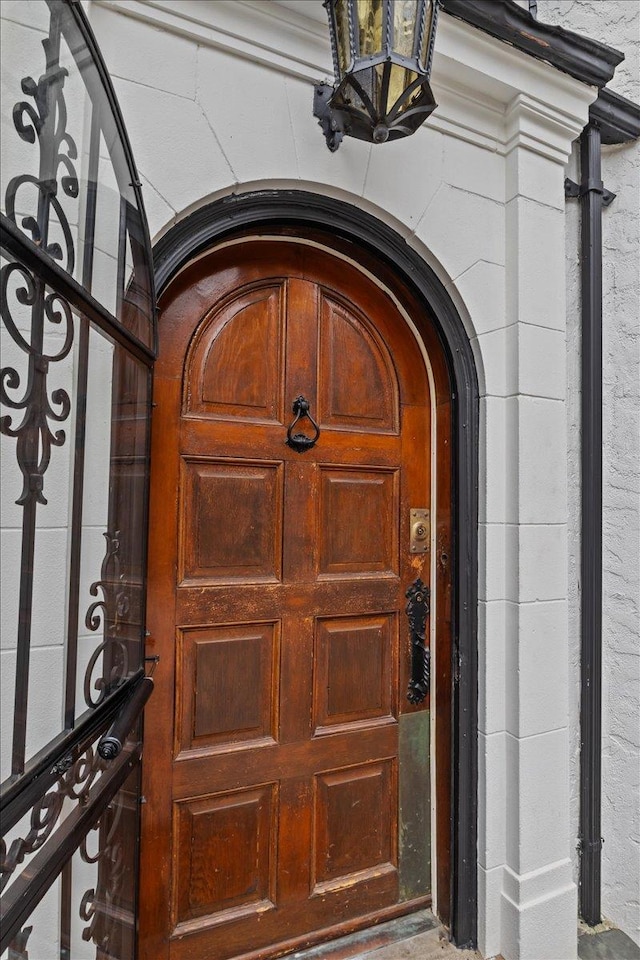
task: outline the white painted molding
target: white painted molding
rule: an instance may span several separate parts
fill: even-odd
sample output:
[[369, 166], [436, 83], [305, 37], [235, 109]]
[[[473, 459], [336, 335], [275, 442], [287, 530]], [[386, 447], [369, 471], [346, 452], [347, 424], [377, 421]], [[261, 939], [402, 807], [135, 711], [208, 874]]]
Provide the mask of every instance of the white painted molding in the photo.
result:
[[[588, 108], [598, 91], [453, 17], [441, 16], [433, 68], [433, 87], [439, 107], [429, 120], [430, 128], [503, 155], [518, 146], [564, 164], [572, 143], [588, 120]], [[271, 0], [216, 0], [215, 4], [192, 0], [92, 0], [95, 4], [186, 38], [199, 45], [210, 46], [311, 83], [333, 76], [328, 31], [318, 13], [321, 1], [305, 0], [304, 4]]]
[[545, 898], [574, 888], [571, 860], [567, 858], [547, 865], [541, 868], [522, 875], [516, 874], [508, 865], [504, 865], [503, 888], [503, 894], [513, 903], [521, 908], [529, 903], [538, 901]]
[[214, 47], [311, 82], [317, 82], [332, 76], [333, 70], [328, 30], [320, 31], [318, 24], [309, 18], [303, 18], [280, 9], [277, 4], [242, 0], [218, 0], [214, 3], [202, 3], [197, 0], [181, 0], [177, 3], [166, 0], [92, 0], [96, 4], [110, 9], [117, 13], [140, 20], [160, 29], [178, 34], [199, 44]]
[[580, 134], [588, 118], [588, 102], [584, 103], [585, 112], [581, 115], [569, 114], [527, 95], [518, 93], [507, 107], [505, 118], [506, 140], [504, 152], [508, 153], [519, 147], [529, 150], [564, 166], [571, 155], [572, 143]]

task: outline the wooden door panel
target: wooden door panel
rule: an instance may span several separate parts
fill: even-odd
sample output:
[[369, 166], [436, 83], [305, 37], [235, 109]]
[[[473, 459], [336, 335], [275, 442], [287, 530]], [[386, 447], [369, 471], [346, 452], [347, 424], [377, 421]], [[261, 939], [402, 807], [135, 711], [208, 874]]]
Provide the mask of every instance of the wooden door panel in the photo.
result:
[[179, 750], [222, 748], [266, 738], [277, 740], [277, 727], [280, 654], [279, 650], [280, 622], [264, 623], [234, 624], [178, 631], [178, 660], [176, 686], [182, 693], [179, 711]]
[[[287, 350], [285, 376], [285, 401], [287, 421], [293, 418], [292, 403], [297, 396], [302, 395], [309, 401], [312, 414], [316, 415], [318, 407], [317, 398], [317, 318], [319, 295], [317, 284], [291, 276], [288, 281], [287, 340]], [[293, 457], [299, 458], [300, 454], [290, 451]]]
[[286, 284], [282, 281], [278, 284], [244, 289], [218, 310], [200, 328], [186, 364], [184, 403], [184, 415], [284, 422], [283, 356], [285, 339]]
[[322, 425], [351, 429], [398, 432], [398, 389], [394, 370], [387, 350], [371, 329], [365, 318], [324, 289], [321, 301], [319, 364], [319, 397], [318, 414]]
[[208, 581], [251, 580], [281, 580], [281, 564], [283, 491], [283, 463], [248, 463], [244, 461], [200, 461], [185, 460], [183, 464], [182, 487], [183, 494], [181, 552], [181, 581], [203, 579]]
[[393, 722], [395, 718], [397, 690], [396, 666], [397, 654], [397, 627], [395, 613], [316, 620], [314, 662], [314, 734], [332, 733], [345, 726], [369, 724], [372, 720]]
[[322, 465], [320, 469], [318, 533], [319, 551], [319, 577], [371, 574], [398, 575], [397, 524], [399, 510], [398, 497], [398, 471], [393, 469], [385, 470], [362, 467], [358, 469]]
[[[166, 730], [173, 715], [173, 756], [167, 761], [160, 739], [153, 742], [148, 763], [160, 756], [164, 779], [156, 778], [152, 805], [163, 878], [172, 863], [168, 905], [152, 874], [142, 879], [157, 909], [144, 921], [151, 930], [142, 960], [230, 960], [330, 928], [400, 906], [399, 788], [399, 730], [403, 714], [426, 710], [406, 703], [405, 590], [419, 573], [428, 579], [429, 555], [413, 558], [408, 553], [409, 506], [430, 507], [429, 392], [424, 367], [411, 368], [414, 383], [405, 382], [410, 336], [392, 301], [350, 266], [292, 243], [270, 241], [208, 255], [182, 275], [162, 311], [167, 346], [159, 365], [154, 455], [165, 459], [163, 500], [153, 499], [152, 527], [166, 529], [158, 591], [165, 613], [155, 617], [163, 668], [174, 670], [172, 689], [156, 700], [153, 728]], [[301, 454], [285, 444], [294, 398], [303, 394], [322, 430], [315, 446]], [[303, 418], [295, 429], [311, 432]]]
[[395, 836], [397, 798], [395, 760], [388, 759], [359, 766], [324, 772], [315, 777], [315, 801], [314, 820], [315, 824], [314, 893], [320, 894], [349, 882], [360, 882], [368, 872], [369, 876], [396, 873], [396, 843]]
[[175, 925], [182, 925], [198, 918], [208, 918], [220, 923], [237, 917], [239, 912], [253, 916], [275, 899], [275, 869], [277, 784], [271, 783], [255, 788], [207, 797], [176, 804], [175, 817], [177, 840], [175, 881], [174, 886]]

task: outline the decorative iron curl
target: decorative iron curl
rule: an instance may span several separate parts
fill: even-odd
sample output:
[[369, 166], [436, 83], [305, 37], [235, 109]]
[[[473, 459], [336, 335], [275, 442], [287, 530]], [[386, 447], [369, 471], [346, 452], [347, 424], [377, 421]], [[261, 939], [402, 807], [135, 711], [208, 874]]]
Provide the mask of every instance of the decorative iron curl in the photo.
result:
[[31, 811], [30, 828], [25, 837], [19, 837], [13, 840], [7, 850], [5, 839], [1, 840], [0, 853], [0, 890], [4, 890], [7, 883], [13, 873], [26, 857], [42, 847], [52, 832], [59, 818], [63, 806], [64, 794], [57, 783], [55, 790], [45, 794], [34, 806]]
[[[20, 223], [25, 232], [30, 233], [32, 241], [43, 249], [51, 258], [62, 262], [67, 272], [73, 274], [75, 266], [75, 249], [71, 230], [68, 219], [61, 204], [55, 195], [50, 192], [51, 181], [43, 181], [32, 175], [24, 174], [11, 179], [8, 184], [6, 194], [6, 216], [18, 225], [18, 215], [15, 210], [18, 189], [30, 183], [36, 188], [36, 192], [44, 198], [57, 216], [57, 221], [55, 225], [60, 227], [64, 241], [64, 250], [59, 242], [48, 242], [43, 245], [43, 233], [38, 221], [34, 216], [28, 215], [21, 218]], [[75, 186], [72, 191], [62, 189], [68, 196], [78, 196], [77, 180]], [[62, 181], [72, 183], [71, 177], [63, 177]]]
[[[70, 353], [74, 331], [71, 307], [60, 294], [47, 291], [44, 282], [20, 263], [12, 262], [2, 267], [0, 284], [2, 321], [14, 342], [28, 358], [28, 369], [23, 379], [16, 368], [8, 366], [0, 370], [0, 401], [12, 411], [25, 411], [21, 422], [16, 425], [11, 415], [0, 418], [0, 433], [17, 439], [16, 456], [23, 479], [23, 488], [16, 504], [47, 503], [44, 493], [44, 476], [49, 465], [52, 447], [65, 444], [65, 431], [52, 429], [50, 424], [64, 422], [69, 416], [71, 405], [68, 393], [60, 387], [49, 394], [47, 383], [49, 365], [64, 359]], [[67, 271], [73, 273], [75, 262], [74, 242], [68, 218], [60, 201], [60, 193], [74, 199], [79, 196], [79, 182], [74, 162], [78, 156], [77, 144], [67, 131], [67, 111], [64, 96], [64, 82], [69, 72], [59, 64], [60, 46], [60, 16], [51, 16], [49, 36], [42, 41], [45, 55], [45, 71], [37, 82], [30, 75], [21, 80], [21, 92], [33, 101], [21, 100], [14, 105], [12, 116], [17, 135], [25, 142], [39, 145], [39, 176], [25, 173], [9, 179], [5, 196], [7, 218], [30, 235], [31, 240], [52, 258], [63, 262]], [[23, 281], [15, 291], [16, 302], [31, 308], [31, 329], [28, 341], [14, 321], [9, 303], [9, 279], [17, 273]], [[65, 325], [62, 347], [57, 352], [47, 353], [44, 347], [46, 322]], [[38, 202], [26, 204], [21, 199], [27, 186], [35, 193]], [[50, 242], [49, 231], [53, 225], [62, 232], [62, 242]], [[20, 217], [16, 209], [30, 207], [32, 212]]]
[[42, 847], [48, 839], [59, 821], [65, 799], [74, 800], [78, 803], [84, 803], [87, 795], [99, 774], [106, 768], [106, 762], [90, 747], [74, 760], [66, 771], [60, 773], [53, 787], [38, 800], [31, 809], [30, 828], [26, 836], [15, 838], [8, 848], [4, 839], [0, 840], [0, 890], [4, 888], [17, 867], [29, 856]]
[[[89, 833], [84, 837], [79, 848], [81, 857], [84, 862], [88, 864], [95, 864], [106, 858], [109, 854], [108, 848], [115, 845], [116, 831], [118, 830], [122, 817], [123, 805], [118, 799], [118, 794], [107, 809], [113, 811], [113, 816], [109, 824], [108, 830], [104, 834], [101, 842], [95, 854], [91, 854], [88, 849], [88, 843]], [[92, 828], [90, 833], [95, 833], [105, 827], [106, 811]]]
[[[44, 493], [44, 476], [50, 461], [52, 446], [63, 446], [66, 437], [64, 429], [53, 430], [49, 422], [62, 423], [69, 417], [71, 402], [67, 391], [61, 388], [55, 389], [49, 396], [47, 382], [49, 364], [61, 361], [68, 356], [73, 343], [74, 327], [71, 309], [66, 300], [56, 292], [44, 293], [43, 285], [24, 265], [14, 262], [4, 266], [0, 274], [0, 315], [9, 334], [20, 350], [27, 354], [27, 371], [22, 396], [15, 397], [10, 391], [19, 391], [23, 382], [17, 368], [6, 366], [0, 372], [0, 400], [8, 409], [25, 411], [21, 422], [15, 426], [12, 414], [0, 417], [0, 433], [17, 439], [16, 454], [18, 465], [23, 477], [23, 489], [16, 503], [22, 506], [32, 499], [41, 504], [48, 503]], [[32, 324], [31, 342], [27, 340], [18, 328], [11, 313], [8, 297], [8, 282], [13, 274], [19, 274], [24, 283], [15, 290], [15, 298], [20, 303], [41, 311], [36, 322]], [[43, 346], [45, 318], [51, 324], [64, 325], [63, 345], [56, 352], [46, 353]]]
[[[102, 627], [104, 631], [104, 639], [93, 652], [87, 665], [84, 680], [84, 696], [87, 707], [96, 708], [116, 686], [127, 676], [129, 669], [128, 643], [120, 637], [121, 623], [129, 611], [130, 603], [120, 565], [120, 531], [107, 531], [103, 533], [106, 541], [106, 548], [101, 567], [101, 578], [90, 585], [90, 594], [97, 598], [102, 591], [102, 598], [90, 604], [85, 617], [85, 626], [94, 633]], [[95, 667], [103, 656], [102, 674], [92, 683]], [[92, 689], [97, 691], [97, 697], [93, 695]]]
[[29, 954], [27, 948], [27, 942], [33, 930], [33, 926], [28, 926], [19, 931], [9, 945], [8, 952], [8, 956], [7, 960], [29, 960]]
[[[39, 201], [36, 205], [37, 214], [23, 217], [20, 226], [31, 235], [31, 239], [53, 258], [62, 261], [66, 257], [66, 271], [73, 273], [75, 262], [75, 252], [69, 221], [57, 196], [59, 187], [66, 196], [75, 199], [79, 196], [79, 182], [74, 162], [78, 157], [77, 145], [67, 130], [67, 112], [63, 88], [68, 71], [59, 65], [59, 52], [60, 34], [56, 18], [52, 17], [49, 37], [43, 40], [46, 68], [44, 73], [37, 82], [30, 76], [22, 78], [21, 91], [35, 102], [20, 101], [15, 104], [12, 113], [14, 126], [21, 140], [33, 144], [40, 142], [40, 175], [21, 174], [12, 178], [7, 185], [5, 200], [7, 215], [17, 226], [16, 200], [21, 188], [29, 184], [34, 187]], [[49, 243], [50, 207], [53, 207], [64, 238], [65, 252], [59, 243]]]
[[[80, 856], [85, 863], [99, 864], [98, 886], [85, 890], [79, 909], [80, 918], [88, 925], [82, 930], [82, 939], [86, 942], [93, 942], [106, 956], [113, 929], [113, 918], [119, 914], [114, 905], [125, 874], [125, 852], [120, 825], [124, 808], [124, 798], [120, 792], [93, 829], [103, 831], [100, 838], [98, 852], [94, 855], [88, 854], [86, 838], [80, 846]], [[113, 815], [109, 821], [109, 814]]]

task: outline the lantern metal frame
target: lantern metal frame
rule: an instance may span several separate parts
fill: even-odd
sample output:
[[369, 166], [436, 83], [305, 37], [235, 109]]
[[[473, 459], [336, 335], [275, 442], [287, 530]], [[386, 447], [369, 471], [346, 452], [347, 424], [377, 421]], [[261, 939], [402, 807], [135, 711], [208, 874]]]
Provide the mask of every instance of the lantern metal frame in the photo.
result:
[[[408, 57], [394, 49], [394, 13], [396, 0], [382, 0], [381, 35], [381, 49], [371, 54], [360, 52], [357, 34], [358, 14], [358, 0], [343, 0], [348, 19], [349, 63], [341, 68], [338, 52], [340, 36], [336, 9], [339, 0], [323, 0], [328, 15], [334, 71], [335, 84], [321, 83], [315, 86], [313, 111], [322, 129], [330, 152], [336, 151], [345, 135], [376, 143], [400, 139], [413, 134], [437, 107], [429, 82], [432, 65], [438, 17], [441, 0], [417, 0], [412, 56]], [[394, 66], [416, 75], [392, 104], [387, 103], [392, 70]], [[377, 74], [380, 79], [380, 95], [378, 108], [362, 80], [368, 75], [372, 78]], [[430, 31], [425, 45], [425, 29]], [[427, 27], [428, 14], [431, 7], [431, 17]]]

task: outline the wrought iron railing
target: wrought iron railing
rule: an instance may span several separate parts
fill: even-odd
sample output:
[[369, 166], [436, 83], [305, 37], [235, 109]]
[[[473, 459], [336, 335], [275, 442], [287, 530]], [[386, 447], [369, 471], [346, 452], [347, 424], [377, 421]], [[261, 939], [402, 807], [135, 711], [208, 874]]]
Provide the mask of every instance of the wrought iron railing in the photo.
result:
[[3, 602], [15, 621], [3, 639], [3, 675], [12, 678], [12, 696], [3, 700], [2, 727], [12, 734], [3, 745], [7, 776], [1, 787], [2, 840], [0, 850], [2, 883], [0, 952], [14, 960], [95, 957], [129, 960], [134, 956], [141, 712], [153, 686], [144, 669], [144, 601], [151, 372], [155, 348], [154, 297], [149, 239], [136, 170], [108, 74], [83, 11], [74, 0], [3, 4], [6, 76], [16, 87], [2, 90], [4, 102], [15, 96], [11, 130], [2, 130], [2, 263], [0, 288], [4, 367], [1, 376], [5, 526], [3, 555], [14, 555], [3, 574]]

